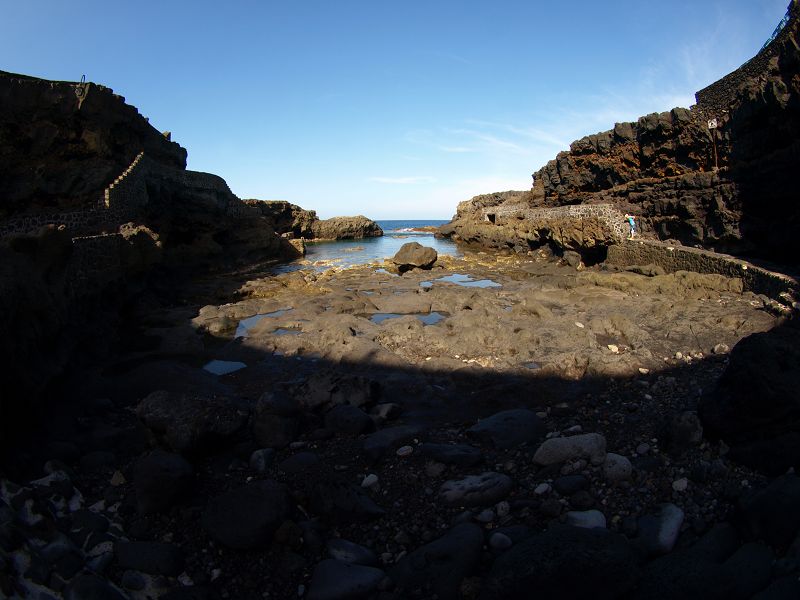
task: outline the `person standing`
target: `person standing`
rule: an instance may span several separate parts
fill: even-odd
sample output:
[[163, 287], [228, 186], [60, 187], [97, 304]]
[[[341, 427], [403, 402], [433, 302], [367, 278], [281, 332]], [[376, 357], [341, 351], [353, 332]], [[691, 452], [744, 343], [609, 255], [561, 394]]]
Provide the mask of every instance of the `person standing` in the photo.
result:
[[636, 228], [635, 216], [629, 214], [625, 214], [625, 218], [627, 219], [630, 229], [630, 234], [629, 239], [633, 239], [637, 233]]

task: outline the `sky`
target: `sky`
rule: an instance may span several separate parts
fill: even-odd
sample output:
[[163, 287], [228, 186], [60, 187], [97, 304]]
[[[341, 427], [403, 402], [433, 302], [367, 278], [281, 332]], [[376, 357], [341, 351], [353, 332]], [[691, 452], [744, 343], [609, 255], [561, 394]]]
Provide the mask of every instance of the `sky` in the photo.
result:
[[760, 49], [785, 13], [790, 0], [677, 0], [668, 3], [645, 0], [590, 2], [385, 0], [184, 1], [0, 0], [0, 69], [49, 79], [75, 81], [81, 78], [110, 87], [188, 150], [188, 169], [220, 174], [239, 198], [286, 199], [324, 217], [363, 214], [374, 219], [450, 219], [458, 203], [478, 194], [531, 187], [531, 175], [580, 137], [612, 128], [614, 123], [694, 103], [694, 93], [741, 65]]

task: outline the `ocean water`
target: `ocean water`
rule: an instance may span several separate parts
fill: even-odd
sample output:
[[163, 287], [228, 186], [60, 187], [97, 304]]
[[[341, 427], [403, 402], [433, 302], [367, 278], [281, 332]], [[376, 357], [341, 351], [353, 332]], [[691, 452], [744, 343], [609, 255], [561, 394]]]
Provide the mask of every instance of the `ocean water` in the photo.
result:
[[377, 220], [384, 232], [384, 236], [377, 238], [307, 243], [305, 259], [282, 265], [276, 268], [276, 272], [285, 272], [304, 268], [308, 262], [313, 263], [324, 261], [326, 265], [317, 265], [320, 269], [328, 265], [347, 266], [381, 261], [394, 255], [404, 243], [415, 241], [425, 246], [433, 247], [441, 255], [461, 256], [456, 244], [450, 241], [435, 238], [433, 233], [412, 231], [412, 229], [427, 226], [440, 226], [450, 221], [446, 220]]

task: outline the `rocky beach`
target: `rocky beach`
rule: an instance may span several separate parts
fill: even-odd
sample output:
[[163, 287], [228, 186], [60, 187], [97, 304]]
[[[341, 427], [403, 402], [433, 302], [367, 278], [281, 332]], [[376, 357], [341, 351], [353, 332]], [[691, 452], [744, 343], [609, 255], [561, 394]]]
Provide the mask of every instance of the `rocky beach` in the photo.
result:
[[[0, 72], [0, 188], [4, 193], [0, 214], [0, 356], [7, 375], [0, 406], [0, 597], [52, 599], [349, 599], [698, 598], [778, 600], [800, 597], [800, 348], [795, 190], [800, 124], [798, 4], [791, 2], [783, 30], [739, 71], [697, 93], [697, 106], [648, 116], [576, 142], [535, 174], [532, 189], [484, 194], [461, 203], [451, 223], [438, 227], [421, 224], [390, 232], [366, 216], [318, 218], [316, 212], [282, 200], [239, 199], [219, 176], [186, 170], [186, 151], [107, 87], [91, 83], [59, 82]], [[376, 257], [375, 240], [392, 235], [392, 256]]]

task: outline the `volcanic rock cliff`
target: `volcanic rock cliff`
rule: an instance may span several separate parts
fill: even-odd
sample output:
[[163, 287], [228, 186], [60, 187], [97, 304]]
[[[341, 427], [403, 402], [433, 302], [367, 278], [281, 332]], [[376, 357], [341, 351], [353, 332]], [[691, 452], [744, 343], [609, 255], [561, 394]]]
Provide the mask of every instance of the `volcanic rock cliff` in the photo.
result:
[[610, 204], [621, 215], [626, 212], [636, 215], [646, 236], [732, 253], [766, 257], [784, 263], [797, 263], [800, 208], [797, 202], [796, 174], [800, 165], [800, 38], [798, 34], [800, 9], [794, 0], [788, 8], [789, 20], [776, 38], [739, 69], [696, 94], [697, 106], [644, 116], [634, 123], [616, 123], [613, 129], [580, 139], [534, 174], [532, 190], [511, 194], [493, 203], [497, 208], [487, 209], [486, 196], [480, 196], [459, 206], [458, 214], [442, 233], [493, 247], [511, 247], [521, 251], [551, 240], [564, 248], [606, 245], [607, 240], [566, 235], [566, 244], [559, 239], [559, 227], [549, 227], [547, 213], [525, 211], [583, 204]]

